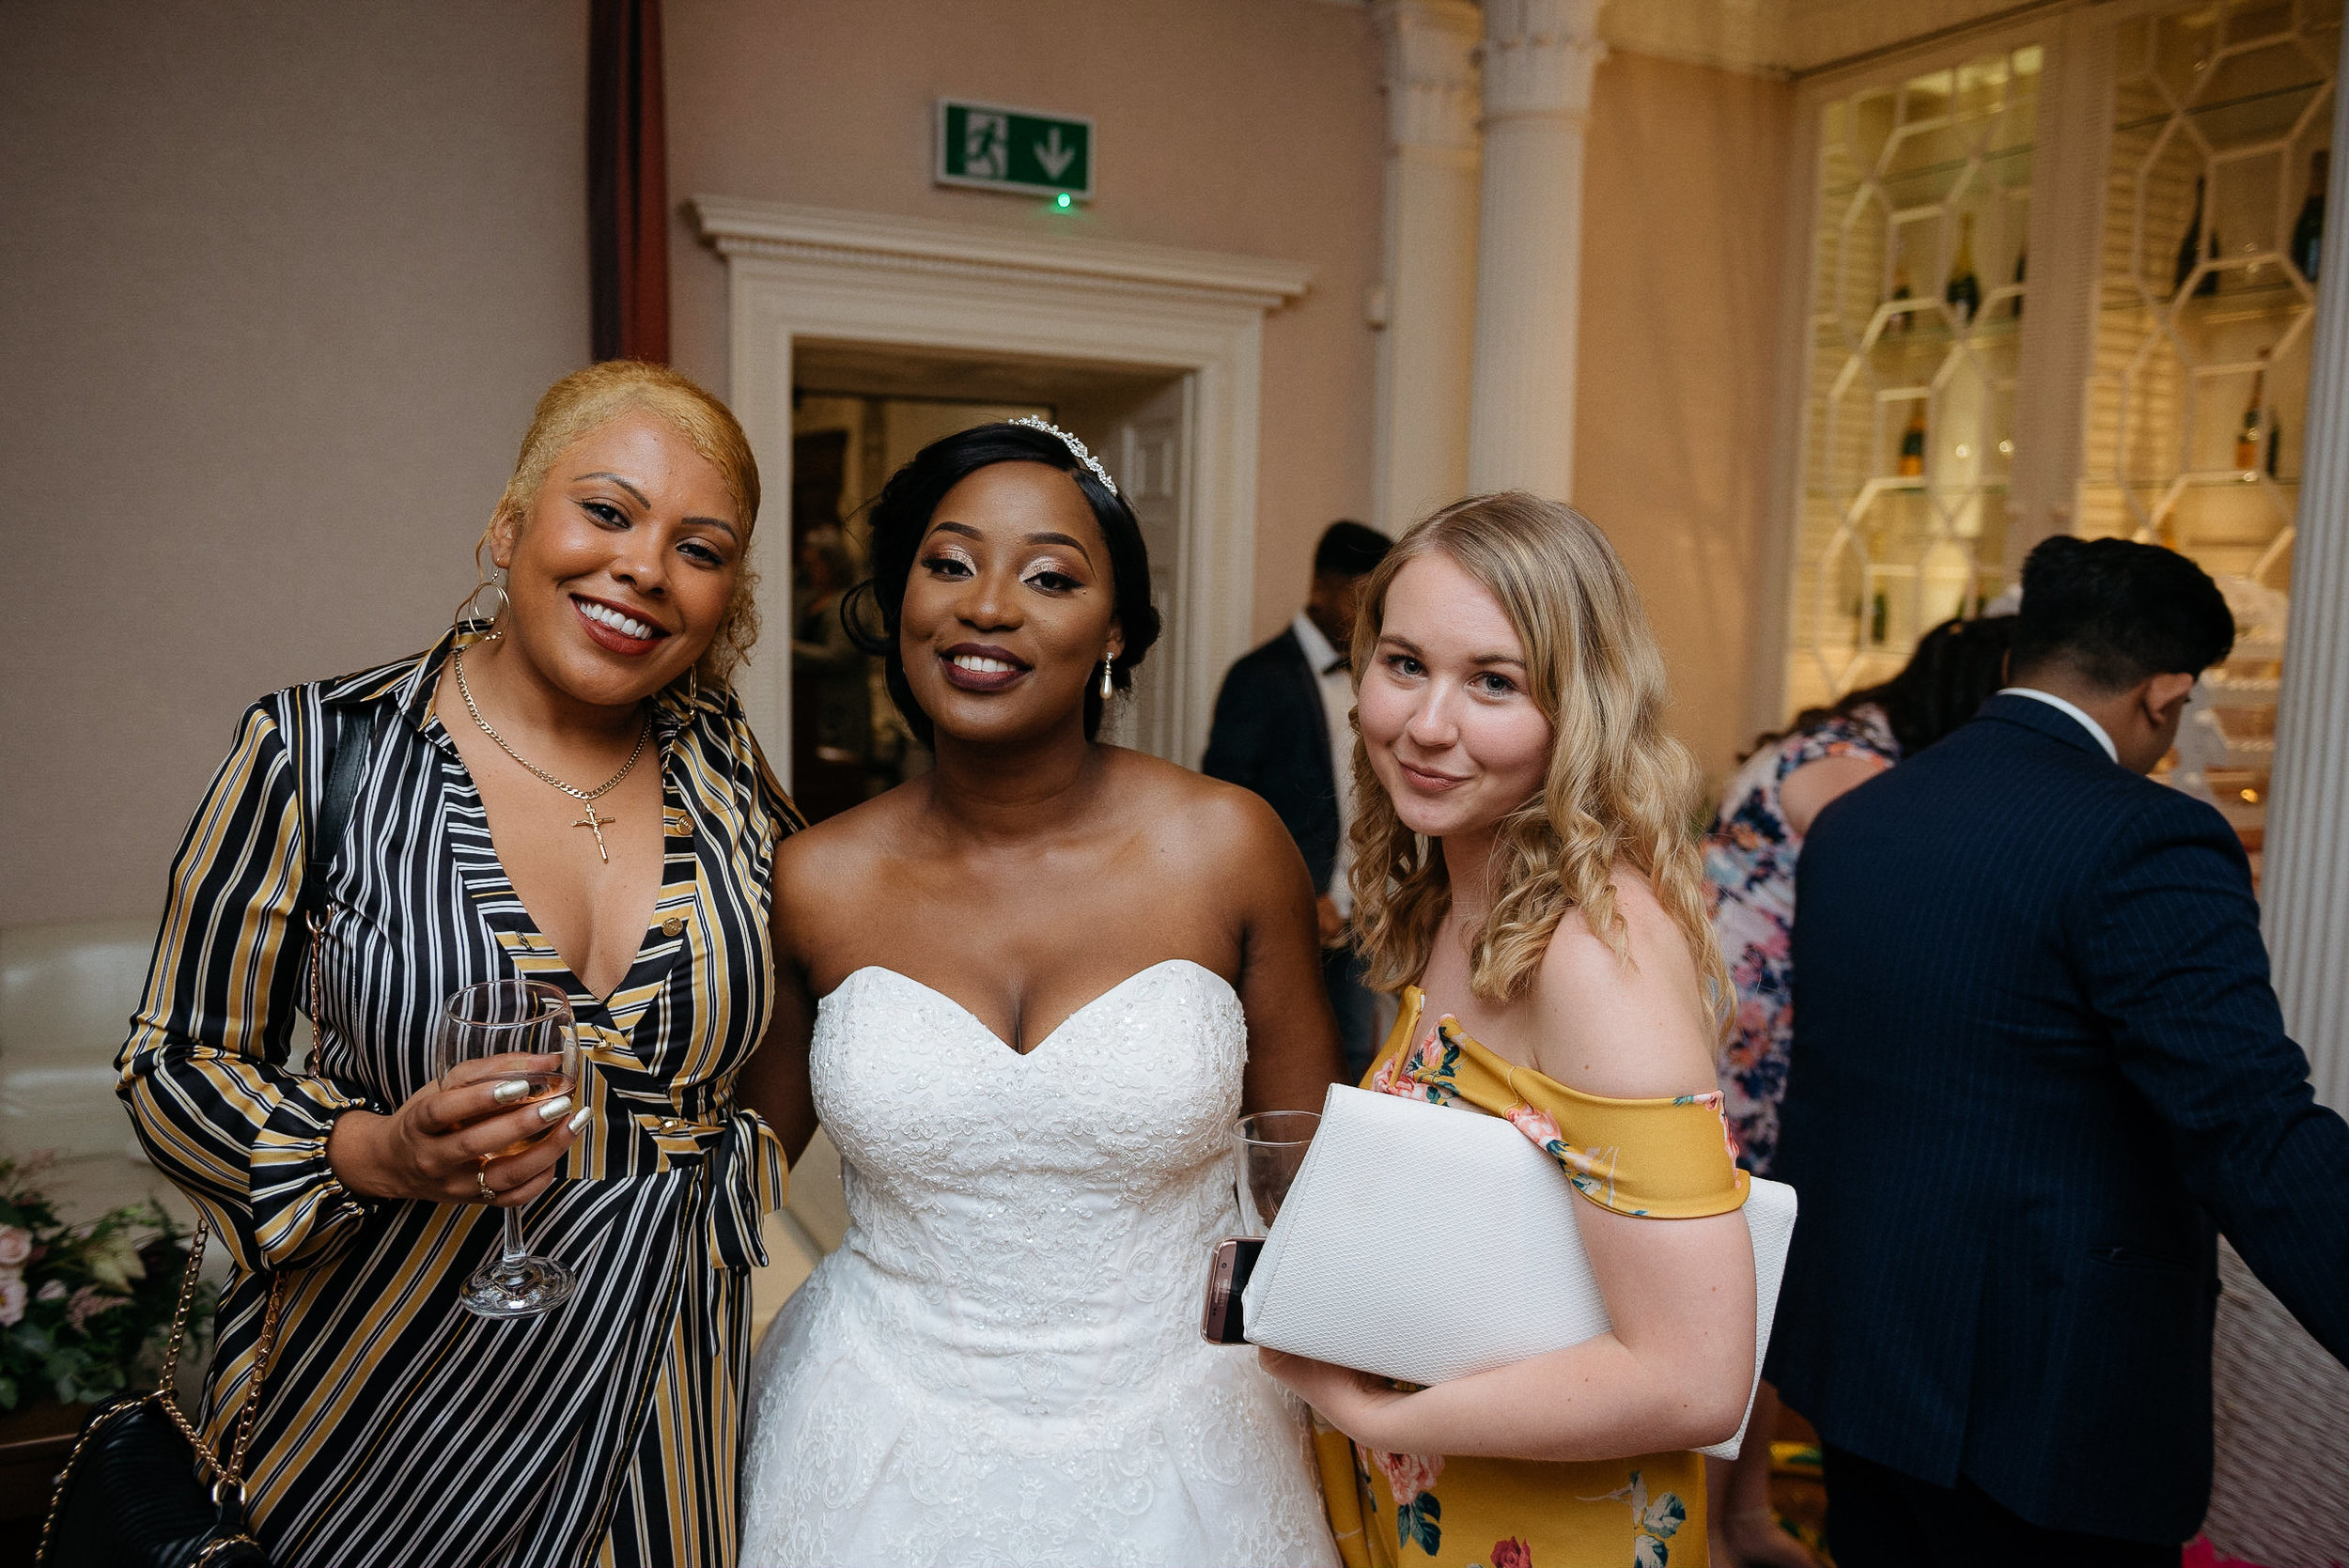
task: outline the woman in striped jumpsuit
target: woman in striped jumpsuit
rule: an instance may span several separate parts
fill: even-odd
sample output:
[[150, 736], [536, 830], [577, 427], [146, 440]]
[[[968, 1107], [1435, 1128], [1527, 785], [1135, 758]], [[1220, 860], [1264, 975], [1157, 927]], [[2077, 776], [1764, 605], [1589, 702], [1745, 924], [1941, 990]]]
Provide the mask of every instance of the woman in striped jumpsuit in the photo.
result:
[[[257, 1534], [280, 1568], [727, 1562], [734, 1553], [737, 1426], [760, 1218], [782, 1198], [786, 1160], [744, 1073], [772, 1014], [770, 870], [774, 844], [797, 824], [723, 677], [751, 636], [745, 549], [757, 506], [757, 474], [739, 428], [718, 402], [665, 369], [614, 363], [568, 376], [546, 395], [485, 540], [504, 574], [492, 620], [464, 623], [428, 652], [356, 675], [288, 688], [252, 706], [179, 852], [147, 991], [120, 1061], [120, 1090], [148, 1152], [211, 1220], [234, 1259], [203, 1409], [216, 1442], [240, 1409], [274, 1275], [288, 1285], [246, 1471]], [[475, 982], [521, 976], [566, 990], [580, 1023], [581, 1079], [552, 1118], [490, 1079], [435, 1079], [434, 1018], [450, 992]], [[464, 1312], [459, 1288], [497, 1246], [501, 1207], [519, 1205], [532, 1248], [577, 1275], [576, 1295], [540, 1316], [498, 1322]], [[294, 1012], [314, 993], [302, 910], [329, 742], [367, 748], [361, 785], [325, 878], [316, 975], [319, 1033], [305, 1063], [293, 1063]], [[786, 1097], [761, 1102], [802, 1145], [814, 1117]]]

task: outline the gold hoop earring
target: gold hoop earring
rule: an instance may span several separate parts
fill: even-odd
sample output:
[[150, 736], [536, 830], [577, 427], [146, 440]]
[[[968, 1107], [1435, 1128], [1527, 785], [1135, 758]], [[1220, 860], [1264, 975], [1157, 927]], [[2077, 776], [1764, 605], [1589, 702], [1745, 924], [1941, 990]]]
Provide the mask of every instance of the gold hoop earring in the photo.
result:
[[1102, 701], [1106, 704], [1114, 696], [1112, 659], [1105, 655], [1103, 661], [1099, 691]]
[[485, 588], [497, 595], [497, 607], [486, 618], [490, 629], [481, 637], [481, 642], [501, 640], [505, 634], [497, 624], [501, 616], [510, 609], [510, 600], [504, 585], [494, 571], [485, 577], [459, 605], [453, 622], [452, 630], [459, 630], [470, 621], [483, 619], [475, 612], [476, 602]]

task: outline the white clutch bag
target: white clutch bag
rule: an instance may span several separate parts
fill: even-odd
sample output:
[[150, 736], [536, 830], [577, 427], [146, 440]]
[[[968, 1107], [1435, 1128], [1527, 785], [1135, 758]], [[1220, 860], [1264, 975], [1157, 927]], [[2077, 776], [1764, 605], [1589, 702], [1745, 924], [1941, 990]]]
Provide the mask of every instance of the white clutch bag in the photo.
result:
[[[1245, 1337], [1256, 1344], [1421, 1385], [1450, 1381], [1582, 1342], [1611, 1327], [1577, 1227], [1575, 1205], [1583, 1203], [1554, 1161], [1503, 1118], [1339, 1085], [1330, 1089], [1313, 1141], [1272, 1226], [1243, 1295]], [[1750, 1227], [1758, 1284], [1754, 1383], [1758, 1383], [1797, 1209], [1795, 1190], [1756, 1177], [1742, 1210]], [[1735, 1458], [1746, 1431], [1743, 1419], [1732, 1439], [1700, 1452]], [[1474, 1193], [1474, 1201], [1438, 1214], [1434, 1199], [1445, 1193]]]

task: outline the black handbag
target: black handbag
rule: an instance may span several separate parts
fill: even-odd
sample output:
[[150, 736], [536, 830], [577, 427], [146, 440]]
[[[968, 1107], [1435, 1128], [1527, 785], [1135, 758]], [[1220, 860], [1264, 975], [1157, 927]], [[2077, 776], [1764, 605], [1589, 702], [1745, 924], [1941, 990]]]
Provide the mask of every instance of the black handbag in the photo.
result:
[[[38, 1568], [270, 1568], [269, 1558], [251, 1534], [242, 1472], [261, 1389], [272, 1356], [288, 1280], [282, 1270], [273, 1278], [245, 1397], [225, 1455], [216, 1455], [180, 1408], [176, 1392], [177, 1364], [210, 1226], [198, 1218], [159, 1388], [150, 1393], [119, 1397], [91, 1412], [58, 1479], [36, 1560]], [[314, 821], [307, 866], [298, 908], [310, 936], [310, 1014], [315, 1032], [321, 1007], [320, 938], [326, 880], [387, 710], [380, 707], [364, 743], [354, 743], [358, 721], [346, 711], [327, 714], [326, 787]]]
[[270, 1568], [269, 1558], [250, 1534], [242, 1471], [262, 1384], [269, 1366], [286, 1291], [286, 1274], [273, 1278], [250, 1382], [225, 1456], [216, 1456], [180, 1408], [174, 1389], [178, 1358], [209, 1229], [201, 1219], [195, 1230], [160, 1387], [149, 1393], [118, 1397], [90, 1414], [60, 1475], [36, 1561], [43, 1568]]

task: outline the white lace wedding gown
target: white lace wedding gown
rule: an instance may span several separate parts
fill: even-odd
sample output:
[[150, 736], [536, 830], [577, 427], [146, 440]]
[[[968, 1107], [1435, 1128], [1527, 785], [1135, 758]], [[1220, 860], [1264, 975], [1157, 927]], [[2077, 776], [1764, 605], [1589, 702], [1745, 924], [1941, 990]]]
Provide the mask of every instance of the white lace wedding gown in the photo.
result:
[[858, 970], [820, 1002], [810, 1055], [815, 1104], [842, 1156], [850, 1229], [775, 1321], [753, 1367], [743, 1478], [743, 1568], [990, 1564], [1223, 1568], [1335, 1564], [1302, 1412], [1258, 1368], [1252, 1351], [1204, 1343], [1197, 1323], [1211, 1243], [1236, 1229], [1227, 1141], [1238, 1110], [1246, 1033], [1237, 996], [1212, 971], [1180, 959], [1151, 967], [1084, 1006], [1023, 1057], [946, 996], [885, 968]]

